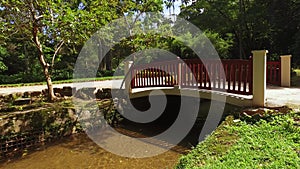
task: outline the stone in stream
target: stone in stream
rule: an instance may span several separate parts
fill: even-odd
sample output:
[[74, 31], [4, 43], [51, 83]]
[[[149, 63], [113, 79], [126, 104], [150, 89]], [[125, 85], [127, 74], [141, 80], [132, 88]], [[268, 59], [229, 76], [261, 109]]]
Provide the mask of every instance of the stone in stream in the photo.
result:
[[97, 89], [95, 88], [82, 88], [78, 90], [77, 90], [74, 96], [74, 97], [85, 100], [95, 99], [95, 96], [94, 91]]
[[22, 97], [25, 98], [29, 98], [31, 94], [31, 92], [27, 91], [25, 92], [24, 92]]
[[31, 104], [32, 103], [32, 99], [30, 98], [19, 98], [15, 100], [14, 101], [14, 105], [22, 105]]
[[107, 99], [112, 97], [111, 94], [111, 89], [109, 88], [101, 88], [103, 89], [98, 89], [95, 93], [96, 99]]
[[56, 97], [62, 97], [62, 91], [64, 91], [60, 88], [53, 88], [54, 93]]
[[61, 95], [63, 96], [67, 96], [70, 97], [74, 94], [73, 93], [76, 89], [77, 88], [68, 87], [70, 86], [67, 86], [63, 87]]
[[97, 100], [98, 99], [104, 99], [105, 97], [105, 95], [101, 89], [98, 89], [95, 94]]
[[30, 97], [38, 97], [42, 95], [42, 92], [40, 91], [34, 91], [30, 93]]

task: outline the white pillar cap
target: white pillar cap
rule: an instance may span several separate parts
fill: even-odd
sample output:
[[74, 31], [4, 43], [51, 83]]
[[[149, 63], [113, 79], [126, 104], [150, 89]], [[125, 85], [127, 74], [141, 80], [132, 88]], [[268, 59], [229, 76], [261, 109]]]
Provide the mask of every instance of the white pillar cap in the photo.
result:
[[283, 55], [279, 57], [283, 58], [291, 58], [293, 56], [291, 55]]
[[267, 54], [268, 52], [268, 50], [254, 50], [250, 52], [254, 53], [252, 54], [257, 53], [257, 54], [260, 53]]

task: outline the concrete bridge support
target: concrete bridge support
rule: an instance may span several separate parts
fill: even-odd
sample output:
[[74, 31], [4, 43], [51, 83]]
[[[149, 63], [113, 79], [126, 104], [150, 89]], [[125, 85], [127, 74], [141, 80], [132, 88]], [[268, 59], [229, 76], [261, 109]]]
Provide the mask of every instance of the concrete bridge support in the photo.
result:
[[266, 96], [266, 73], [267, 55], [268, 51], [266, 50], [255, 50], [257, 51], [252, 51], [253, 55], [253, 99], [252, 104], [255, 106], [265, 106]]
[[280, 56], [281, 60], [281, 86], [284, 87], [290, 87], [291, 83], [290, 85], [291, 80], [290, 78], [291, 74], [290, 76], [291, 66], [291, 57], [293, 56], [289, 55], [282, 55], [284, 56]]
[[131, 78], [132, 80], [130, 69], [133, 64], [133, 61], [126, 61], [124, 67], [125, 84], [125, 89], [128, 89], [129, 94], [130, 93], [132, 92], [131, 83]]

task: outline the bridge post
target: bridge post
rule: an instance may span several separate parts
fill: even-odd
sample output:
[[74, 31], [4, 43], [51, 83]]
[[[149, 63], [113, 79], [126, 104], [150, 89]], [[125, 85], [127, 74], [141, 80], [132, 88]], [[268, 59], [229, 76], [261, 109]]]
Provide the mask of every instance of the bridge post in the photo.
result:
[[133, 61], [126, 61], [124, 65], [124, 74], [125, 78], [124, 76], [125, 80], [125, 90], [128, 90], [130, 94], [132, 92], [131, 83], [132, 78], [131, 76], [131, 72], [129, 72], [131, 65], [132, 67]]
[[177, 77], [178, 89], [182, 88], [181, 87], [182, 79], [182, 65], [180, 57], [177, 57], [178, 65], [177, 64], [178, 68]]
[[265, 102], [266, 98], [265, 94], [266, 92], [266, 71], [267, 55], [268, 51], [266, 50], [255, 50], [257, 51], [252, 51], [253, 55], [253, 100], [252, 102], [253, 106], [265, 106]]
[[281, 60], [281, 86], [284, 87], [290, 87], [290, 78], [291, 62], [291, 57], [293, 56], [289, 55], [282, 55], [284, 56], [280, 56]]

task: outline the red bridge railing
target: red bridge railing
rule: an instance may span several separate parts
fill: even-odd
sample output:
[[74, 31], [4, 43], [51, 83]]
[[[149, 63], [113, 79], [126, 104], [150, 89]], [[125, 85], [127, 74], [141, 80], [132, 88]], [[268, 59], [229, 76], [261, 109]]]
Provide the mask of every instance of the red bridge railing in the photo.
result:
[[134, 77], [131, 82], [131, 87], [134, 88], [155, 87], [170, 87], [176, 85], [178, 85], [178, 80], [177, 82], [178, 76], [178, 61], [176, 60], [171, 60], [173, 61], [156, 62], [148, 64], [134, 66], [131, 72], [131, 77]]
[[266, 75], [267, 84], [278, 85], [280, 86], [281, 84], [281, 62], [279, 61], [268, 61], [267, 64], [267, 77]]
[[186, 64], [182, 64], [182, 75], [181, 86], [190, 88], [192, 87], [196, 87], [200, 89], [205, 89], [221, 91], [226, 91], [230, 93], [242, 94], [247, 95], [252, 95], [252, 60], [224, 60], [220, 61], [212, 60], [205, 61], [205, 65], [201, 60], [185, 60]]
[[175, 85], [179, 85], [183, 88], [194, 88], [224, 91], [231, 93], [250, 95], [252, 94], [252, 60], [224, 60], [220, 61], [212, 60], [205, 61], [205, 65], [201, 60], [184, 60], [184, 63], [179, 62], [179, 60], [166, 61], [134, 66], [132, 69], [131, 74], [132, 79], [131, 84], [131, 88], [158, 87], [170, 87]]

